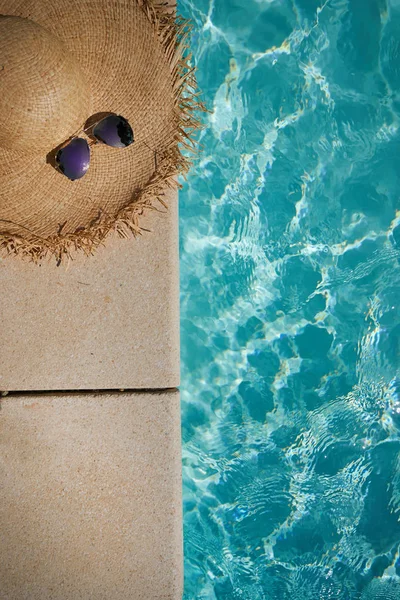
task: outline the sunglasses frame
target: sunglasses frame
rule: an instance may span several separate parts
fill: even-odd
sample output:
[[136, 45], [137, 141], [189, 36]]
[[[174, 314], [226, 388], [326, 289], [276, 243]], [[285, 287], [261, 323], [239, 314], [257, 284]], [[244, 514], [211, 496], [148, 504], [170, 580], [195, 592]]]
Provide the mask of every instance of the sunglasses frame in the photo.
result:
[[[79, 137], [80, 134], [89, 130], [93, 129], [102, 121], [106, 119], [111, 116], [116, 116], [122, 118], [128, 122], [122, 115], [117, 115], [114, 113], [112, 113], [100, 119], [86, 128], [81, 128], [78, 130], [71, 136], [60, 146], [58, 148], [57, 152], [59, 151], [69, 144], [70, 142]], [[89, 146], [94, 145], [102, 140], [94, 139], [96, 140], [86, 140]]]
[[[78, 130], [60, 146], [59, 146], [55, 155], [55, 164], [56, 168], [61, 174], [65, 175], [60, 168], [60, 164], [57, 158], [58, 155], [61, 150], [69, 145], [74, 139], [78, 139], [80, 136], [80, 134], [89, 130], [93, 130], [99, 123], [111, 116], [115, 116], [123, 119], [131, 126], [127, 119], [121, 115], [117, 115], [116, 113], [111, 113], [103, 117], [97, 121], [86, 128], [82, 128]], [[86, 142], [89, 148], [99, 143], [106, 144], [99, 139], [95, 138], [94, 140], [90, 139], [88, 140], [82, 137], [81, 139], [85, 139]]]

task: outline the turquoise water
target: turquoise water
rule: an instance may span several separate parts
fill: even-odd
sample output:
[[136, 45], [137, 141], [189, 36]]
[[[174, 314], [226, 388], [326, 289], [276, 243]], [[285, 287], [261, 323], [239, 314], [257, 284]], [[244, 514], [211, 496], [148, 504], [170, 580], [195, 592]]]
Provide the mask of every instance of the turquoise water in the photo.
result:
[[202, 148], [180, 195], [181, 311], [185, 577], [185, 600], [399, 600], [400, 594], [400, 0], [180, 0], [180, 12], [193, 20], [192, 49], [204, 100], [213, 113], [204, 117], [207, 125], [200, 138]]

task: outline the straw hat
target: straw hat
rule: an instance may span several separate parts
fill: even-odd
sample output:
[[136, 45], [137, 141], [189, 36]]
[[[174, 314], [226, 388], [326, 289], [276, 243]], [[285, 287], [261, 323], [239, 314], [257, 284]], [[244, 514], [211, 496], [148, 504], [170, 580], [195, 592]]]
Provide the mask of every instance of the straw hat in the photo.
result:
[[[185, 55], [188, 25], [163, 3], [151, 0], [0, 0], [0, 249], [38, 261], [51, 252], [59, 262], [74, 250], [83, 250], [90, 255], [112, 229], [124, 236], [141, 232], [139, 217], [148, 208], [157, 210], [157, 200], [166, 206], [162, 199], [166, 186], [178, 186], [175, 176], [188, 170], [189, 160], [180, 151], [181, 144], [193, 149], [192, 134], [200, 125], [193, 112], [205, 108], [197, 99], [195, 72], [189, 67], [190, 57]], [[90, 167], [84, 176], [75, 180], [69, 179], [56, 162], [58, 151], [76, 136], [90, 142], [93, 124], [110, 114], [122, 116], [132, 128], [134, 141], [125, 147], [115, 148], [100, 142], [90, 146]]]

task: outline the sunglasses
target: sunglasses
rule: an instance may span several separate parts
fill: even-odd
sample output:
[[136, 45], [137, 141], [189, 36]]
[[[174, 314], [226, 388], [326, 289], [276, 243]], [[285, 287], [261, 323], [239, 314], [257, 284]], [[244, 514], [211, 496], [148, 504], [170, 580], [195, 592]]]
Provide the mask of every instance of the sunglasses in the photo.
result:
[[[55, 158], [56, 168], [72, 181], [79, 179], [85, 175], [89, 167], [90, 161], [90, 146], [99, 142], [117, 148], [123, 148], [129, 146], [134, 140], [133, 131], [130, 125], [126, 119], [120, 115], [112, 114], [84, 129], [79, 130], [73, 137], [71, 141], [66, 142], [58, 151]], [[96, 139], [88, 142], [83, 138], [77, 137], [77, 134], [93, 128], [92, 136]]]

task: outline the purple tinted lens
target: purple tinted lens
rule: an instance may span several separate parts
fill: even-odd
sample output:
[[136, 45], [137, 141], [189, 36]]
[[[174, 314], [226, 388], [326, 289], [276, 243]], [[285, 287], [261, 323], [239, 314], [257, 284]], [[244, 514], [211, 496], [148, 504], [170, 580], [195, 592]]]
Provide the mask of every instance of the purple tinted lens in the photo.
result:
[[83, 177], [89, 168], [90, 158], [90, 150], [88, 144], [85, 139], [77, 138], [70, 142], [67, 146], [58, 151], [56, 158], [56, 162], [60, 171], [70, 179], [75, 180]]
[[125, 147], [130, 145], [134, 140], [132, 128], [126, 119], [119, 115], [111, 115], [101, 120], [93, 129], [93, 135], [101, 141], [110, 146], [117, 147]]

